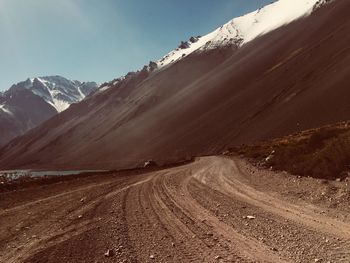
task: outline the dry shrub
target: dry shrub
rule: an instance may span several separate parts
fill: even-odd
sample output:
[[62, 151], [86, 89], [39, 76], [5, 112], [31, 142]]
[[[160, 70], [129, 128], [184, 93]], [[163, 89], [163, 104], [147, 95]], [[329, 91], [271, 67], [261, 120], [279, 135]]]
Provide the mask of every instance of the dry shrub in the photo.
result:
[[[349, 170], [350, 160], [350, 128], [348, 124], [341, 123], [333, 126], [329, 126], [317, 129], [305, 131], [305, 132], [268, 142], [264, 142], [256, 145], [243, 146], [238, 149], [238, 152], [248, 157], [260, 161], [264, 161], [267, 156], [272, 156], [265, 163], [268, 167], [272, 166], [275, 170], [284, 170], [295, 174], [314, 177], [318, 178], [333, 179], [342, 177], [345, 173], [344, 172]], [[275, 152], [271, 155], [272, 151]]]

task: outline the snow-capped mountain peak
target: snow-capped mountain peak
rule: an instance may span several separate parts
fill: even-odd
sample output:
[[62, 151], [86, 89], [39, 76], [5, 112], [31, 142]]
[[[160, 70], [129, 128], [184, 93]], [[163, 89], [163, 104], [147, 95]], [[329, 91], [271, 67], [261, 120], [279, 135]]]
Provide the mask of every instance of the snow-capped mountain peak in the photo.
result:
[[97, 84], [93, 82], [81, 83], [83, 82], [69, 80], [59, 76], [52, 76], [48, 77], [43, 77], [29, 78], [12, 86], [11, 88], [4, 92], [0, 92], [0, 147], [7, 143], [14, 138], [41, 124], [45, 121], [68, 108], [72, 103], [76, 103], [82, 100], [92, 92], [97, 89]]
[[192, 37], [188, 42], [182, 42], [180, 46], [156, 62], [159, 68], [164, 67], [181, 59], [196, 51], [208, 50], [223, 46], [235, 45], [239, 47], [257, 38], [282, 26], [290, 23], [302, 17], [310, 15], [316, 8], [330, 1], [331, 0], [278, 0], [264, 7], [240, 17], [235, 18], [214, 31], [202, 37]]
[[85, 83], [78, 81], [69, 80], [60, 76], [50, 76], [48, 77], [42, 77], [30, 78], [13, 86], [12, 89], [19, 89], [24, 88], [29, 90], [35, 94], [43, 98], [43, 99], [57, 110], [57, 112], [61, 112], [68, 108], [72, 103], [78, 102], [82, 100], [93, 91], [97, 88], [97, 84], [94, 82], [87, 82]]
[[[155, 62], [151, 61], [149, 65], [144, 67], [141, 71], [146, 71], [150, 72], [164, 68], [182, 59], [195, 52], [203, 52], [222, 47], [232, 47], [239, 48], [255, 39], [276, 29], [303, 17], [309, 16], [312, 12], [325, 4], [336, 0], [277, 0], [259, 9], [245, 15], [235, 18], [212, 32], [204, 36], [193, 36], [187, 41], [181, 41], [180, 46]], [[102, 84], [94, 94], [95, 95], [101, 94], [114, 87], [117, 87], [119, 83], [125, 80], [128, 76], [124, 76], [110, 82]]]

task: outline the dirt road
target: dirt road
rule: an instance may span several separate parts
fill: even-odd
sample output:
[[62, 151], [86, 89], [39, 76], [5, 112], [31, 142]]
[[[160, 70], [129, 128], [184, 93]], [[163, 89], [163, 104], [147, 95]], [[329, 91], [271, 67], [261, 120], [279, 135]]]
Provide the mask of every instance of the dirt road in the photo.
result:
[[[142, 173], [120, 173], [100, 175], [26, 188], [20, 190], [2, 193], [0, 197], [0, 262], [200, 262], [350, 262], [350, 221], [348, 217], [347, 202], [342, 206], [339, 195], [328, 198], [328, 189], [343, 191], [347, 186], [339, 186], [310, 179], [297, 177], [283, 173], [278, 174], [267, 171], [260, 170], [237, 158], [215, 157], [203, 157], [190, 164], [158, 171]], [[110, 256], [103, 255], [110, 249]]]

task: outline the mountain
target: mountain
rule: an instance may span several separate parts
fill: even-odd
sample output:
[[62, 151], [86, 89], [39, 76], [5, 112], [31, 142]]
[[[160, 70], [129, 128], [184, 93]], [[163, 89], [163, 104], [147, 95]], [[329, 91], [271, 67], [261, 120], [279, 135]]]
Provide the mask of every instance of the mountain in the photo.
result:
[[163, 67], [180, 60], [181, 59], [196, 51], [202, 52], [226, 46], [235, 46], [240, 47], [260, 36], [264, 35], [273, 30], [304, 16], [308, 16], [316, 9], [329, 2], [325, 0], [321, 1], [313, 0], [303, 1], [305, 0], [300, 0], [297, 2], [289, 0], [279, 0], [255, 11], [240, 17], [234, 19], [204, 37], [191, 37], [189, 41], [183, 42], [180, 45], [177, 49], [172, 51], [157, 62], [159, 67]]
[[162, 163], [194, 156], [219, 153], [232, 146], [285, 135], [298, 131], [348, 119], [350, 115], [347, 84], [350, 80], [350, 51], [348, 47], [350, 40], [350, 1], [280, 0], [247, 15], [235, 19], [206, 36], [192, 38], [187, 42], [182, 42], [179, 47], [157, 62], [152, 62], [140, 71], [131, 73], [103, 85], [89, 97], [8, 144], [0, 152], [0, 167], [4, 169], [17, 168], [66, 169], [110, 169], [136, 166], [150, 159]]
[[53, 76], [49, 77], [45, 77], [29, 79], [14, 85], [7, 91], [0, 94], [0, 147], [15, 137], [23, 134], [27, 131], [35, 127], [56, 114], [68, 108], [72, 103], [76, 103], [80, 101], [97, 88], [97, 84], [93, 82], [84, 83], [77, 81], [71, 81], [59, 76]]
[[61, 112], [67, 109], [72, 103], [76, 103], [82, 100], [93, 91], [97, 88], [97, 84], [94, 82], [81, 82], [76, 80], [72, 81], [60, 76], [51, 76], [47, 77], [39, 77], [30, 79], [30, 78], [23, 82], [16, 84], [11, 87], [9, 92], [16, 90], [21, 90], [25, 89], [29, 90], [34, 94], [42, 98], [49, 104], [55, 108], [57, 112]]

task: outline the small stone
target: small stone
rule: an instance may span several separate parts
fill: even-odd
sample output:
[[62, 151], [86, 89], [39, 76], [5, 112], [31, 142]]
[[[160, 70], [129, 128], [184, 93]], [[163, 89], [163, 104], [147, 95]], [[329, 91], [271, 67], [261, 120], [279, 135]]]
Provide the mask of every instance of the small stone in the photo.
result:
[[79, 215], [78, 218], [80, 219], [84, 216], [81, 215]]
[[155, 256], [154, 255], [150, 255], [150, 259], [155, 259]]
[[254, 216], [246, 216], [246, 219], [252, 220], [257, 218]]
[[315, 262], [321, 262], [323, 260], [321, 259], [316, 258], [314, 261]]
[[108, 249], [106, 253], [103, 255], [106, 257], [112, 257], [114, 254], [113, 250], [109, 249]]
[[216, 261], [217, 260], [222, 259], [222, 257], [220, 256], [215, 256]]

